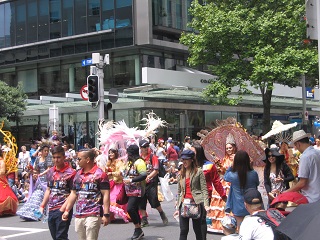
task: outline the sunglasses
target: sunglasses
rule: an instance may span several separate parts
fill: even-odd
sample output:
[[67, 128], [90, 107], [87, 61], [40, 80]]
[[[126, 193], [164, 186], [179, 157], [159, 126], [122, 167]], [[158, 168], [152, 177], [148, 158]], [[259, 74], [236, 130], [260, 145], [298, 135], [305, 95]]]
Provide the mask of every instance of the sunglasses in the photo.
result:
[[277, 157], [274, 155], [268, 155], [268, 158], [273, 157]]
[[79, 158], [78, 156], [77, 161], [80, 161], [84, 158]]

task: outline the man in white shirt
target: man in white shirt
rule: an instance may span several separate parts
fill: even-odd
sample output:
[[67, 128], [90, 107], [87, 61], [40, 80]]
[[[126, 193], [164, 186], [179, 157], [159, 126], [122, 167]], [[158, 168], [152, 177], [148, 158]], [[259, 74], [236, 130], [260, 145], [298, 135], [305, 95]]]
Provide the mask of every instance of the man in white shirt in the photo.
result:
[[309, 142], [309, 138], [310, 134], [306, 134], [304, 130], [300, 130], [293, 133], [292, 142], [296, 148], [302, 154], [300, 158], [298, 175], [299, 179], [298, 183], [290, 188], [285, 192], [296, 192], [301, 191], [302, 194], [307, 197], [309, 203], [315, 202], [320, 200], [320, 190], [319, 186], [320, 180], [320, 151], [315, 149], [311, 146]]
[[273, 240], [274, 236], [272, 228], [262, 219], [258, 216], [255, 216], [258, 212], [262, 210], [263, 203], [261, 195], [259, 191], [253, 188], [249, 188], [244, 194], [244, 203], [246, 208], [250, 215], [246, 216], [240, 226], [239, 235], [239, 239], [244, 240]]

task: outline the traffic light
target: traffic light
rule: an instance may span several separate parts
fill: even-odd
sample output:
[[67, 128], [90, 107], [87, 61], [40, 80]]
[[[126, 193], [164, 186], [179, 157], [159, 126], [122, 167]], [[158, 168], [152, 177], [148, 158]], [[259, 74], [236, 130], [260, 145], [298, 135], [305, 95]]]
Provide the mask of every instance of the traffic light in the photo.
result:
[[89, 75], [87, 78], [88, 97], [88, 101], [91, 102], [91, 103], [96, 102], [99, 100], [99, 77], [96, 75]]

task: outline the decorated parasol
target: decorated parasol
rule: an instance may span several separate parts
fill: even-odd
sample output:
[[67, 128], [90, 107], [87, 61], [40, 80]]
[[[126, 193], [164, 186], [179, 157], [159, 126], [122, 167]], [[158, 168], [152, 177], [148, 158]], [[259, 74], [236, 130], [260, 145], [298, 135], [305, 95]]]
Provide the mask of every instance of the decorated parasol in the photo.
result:
[[258, 142], [255, 141], [246, 131], [241, 124], [237, 122], [235, 118], [228, 118], [222, 121], [217, 121], [217, 127], [210, 132], [202, 131], [197, 135], [201, 137], [201, 144], [205, 151], [206, 156], [210, 161], [214, 161], [214, 157], [217, 157], [219, 159], [223, 159], [225, 156], [225, 149], [227, 137], [231, 134], [234, 138], [237, 150], [246, 150], [253, 162], [253, 166], [263, 166], [265, 165], [263, 161], [265, 155], [264, 151]]
[[277, 120], [273, 122], [272, 128], [268, 133], [263, 136], [262, 135], [262, 140], [266, 139], [272, 136], [279, 134], [288, 130], [292, 128], [297, 126], [297, 123], [285, 124], [283, 124], [279, 121]]

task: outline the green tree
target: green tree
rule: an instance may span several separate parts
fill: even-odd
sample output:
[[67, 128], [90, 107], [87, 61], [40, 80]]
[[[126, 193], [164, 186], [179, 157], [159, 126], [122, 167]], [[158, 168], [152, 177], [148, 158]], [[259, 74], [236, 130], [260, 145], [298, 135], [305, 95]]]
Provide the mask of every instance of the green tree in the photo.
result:
[[[316, 76], [318, 59], [316, 49], [312, 44], [308, 45], [303, 43], [306, 35], [306, 25], [303, 19], [305, 12], [305, 0], [284, 0], [280, 1], [274, 0], [265, 1], [247, 0], [223, 0], [221, 1], [207, 1], [207, 5], [202, 5], [197, 1], [193, 1], [190, 11], [193, 18], [189, 25], [195, 31], [182, 34], [180, 41], [189, 47], [189, 57], [188, 62], [192, 66], [207, 64], [214, 75], [219, 77], [203, 91], [204, 98], [213, 104], [223, 104], [236, 105], [241, 100], [243, 95], [249, 93], [248, 85], [260, 89], [264, 108], [264, 127], [263, 131], [267, 132], [270, 128], [270, 116], [271, 100], [274, 82], [292, 87], [301, 85], [301, 77], [304, 73], [307, 77]], [[237, 85], [238, 93], [230, 96], [231, 89]]]
[[17, 87], [12, 87], [8, 85], [4, 82], [0, 80], [0, 119], [4, 120], [15, 121], [19, 120], [23, 113], [26, 109], [26, 101], [27, 97], [22, 88], [22, 85], [20, 84], [19, 83]]

